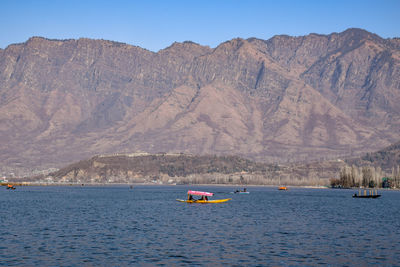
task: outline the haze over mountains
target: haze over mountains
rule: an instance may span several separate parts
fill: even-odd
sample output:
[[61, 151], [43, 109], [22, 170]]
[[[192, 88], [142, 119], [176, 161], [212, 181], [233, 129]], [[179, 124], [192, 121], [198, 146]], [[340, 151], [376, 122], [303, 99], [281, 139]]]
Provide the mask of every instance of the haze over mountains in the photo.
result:
[[156, 53], [134, 46], [110, 41], [86, 39], [72, 40], [50, 40], [34, 36], [25, 43], [11, 45], [0, 51], [0, 151], [1, 171], [24, 171], [57, 167], [99, 154], [126, 153], [141, 151], [153, 153], [164, 152], [199, 154], [238, 155], [258, 161], [271, 162], [301, 161], [343, 155], [353, 155], [382, 148], [400, 139], [400, 39], [385, 39], [361, 29], [349, 29], [343, 32], [326, 35], [312, 34], [300, 37], [276, 36], [268, 40], [252, 39], [233, 39], [213, 48], [190, 42], [176, 43]]

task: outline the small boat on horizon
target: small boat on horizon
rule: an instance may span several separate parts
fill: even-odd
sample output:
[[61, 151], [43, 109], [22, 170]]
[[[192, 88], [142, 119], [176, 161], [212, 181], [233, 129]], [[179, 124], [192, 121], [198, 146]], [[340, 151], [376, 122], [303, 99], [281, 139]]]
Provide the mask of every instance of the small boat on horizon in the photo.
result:
[[230, 193], [241, 194], [249, 194], [250, 192], [249, 193], [245, 187], [243, 190], [236, 190], [233, 192]]
[[15, 190], [17, 188], [13, 185], [9, 184], [7, 185], [7, 189], [11, 190]]
[[[188, 196], [187, 200], [177, 199], [176, 200], [180, 202], [191, 203], [198, 203], [202, 204], [215, 203], [222, 203], [231, 200], [231, 198], [224, 199], [210, 200], [207, 198], [213, 196], [213, 193], [207, 192], [197, 191], [189, 190], [187, 194], [188, 194]], [[201, 198], [200, 199], [196, 199], [192, 197], [194, 196], [201, 196]]]
[[[374, 190], [372, 189], [368, 190], [364, 189], [364, 194], [361, 194], [361, 189], [359, 189], [358, 195], [357, 193], [353, 194], [352, 198], [377, 198], [381, 197], [380, 193], [379, 195], [376, 189], [375, 188], [375, 193], [374, 195]], [[369, 191], [369, 193], [366, 192]]]
[[281, 186], [277, 189], [280, 190], [284, 190], [284, 191], [288, 190], [287, 187], [283, 186]]

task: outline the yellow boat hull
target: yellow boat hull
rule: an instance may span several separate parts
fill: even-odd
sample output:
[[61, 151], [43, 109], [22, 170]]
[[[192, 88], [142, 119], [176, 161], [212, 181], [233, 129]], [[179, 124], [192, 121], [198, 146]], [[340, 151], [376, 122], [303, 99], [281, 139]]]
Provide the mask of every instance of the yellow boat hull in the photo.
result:
[[191, 203], [198, 203], [202, 204], [215, 203], [221, 203], [226, 202], [232, 199], [230, 198], [226, 199], [210, 200], [187, 200], [175, 199], [180, 202]]

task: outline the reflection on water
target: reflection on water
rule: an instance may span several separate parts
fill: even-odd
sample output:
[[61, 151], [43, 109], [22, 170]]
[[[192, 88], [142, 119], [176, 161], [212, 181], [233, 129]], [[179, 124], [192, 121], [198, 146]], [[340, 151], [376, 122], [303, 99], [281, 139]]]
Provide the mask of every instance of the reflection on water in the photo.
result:
[[352, 190], [292, 189], [288, 191], [279, 191], [274, 188], [252, 187], [248, 188], [251, 193], [247, 195], [229, 194], [236, 188], [224, 187], [190, 187], [194, 189], [215, 192], [214, 199], [232, 197], [230, 202], [218, 204], [191, 204], [175, 202], [175, 198], [184, 198], [188, 188], [184, 186], [138, 186], [131, 190], [128, 186], [110, 187], [19, 187], [14, 192], [0, 187], [0, 265], [17, 266], [46, 266], [87, 265], [91, 266], [152, 265], [270, 265], [277, 266], [326, 264], [339, 266], [350, 265], [366, 266], [371, 264], [391, 266], [400, 264], [400, 191], [384, 191], [381, 199], [352, 199]]

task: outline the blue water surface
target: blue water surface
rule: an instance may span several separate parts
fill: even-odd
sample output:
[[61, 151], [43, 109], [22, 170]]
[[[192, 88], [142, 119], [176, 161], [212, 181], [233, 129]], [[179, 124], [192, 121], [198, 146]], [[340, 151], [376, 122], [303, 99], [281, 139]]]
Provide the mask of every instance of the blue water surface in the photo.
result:
[[[400, 191], [381, 191], [383, 197], [376, 199], [352, 199], [353, 190], [339, 190], [292, 188], [288, 191], [280, 191], [271, 187], [248, 187], [249, 194], [231, 194], [237, 187], [201, 186], [136, 186], [132, 189], [128, 186], [51, 186], [43, 187], [25, 186], [10, 191], [0, 186], [0, 265], [13, 266], [211, 266], [312, 266], [319, 265], [342, 266], [400, 266]], [[186, 198], [187, 189], [215, 192], [213, 199], [232, 198], [229, 202], [218, 204], [191, 204], [176, 202], [177, 198]]]

